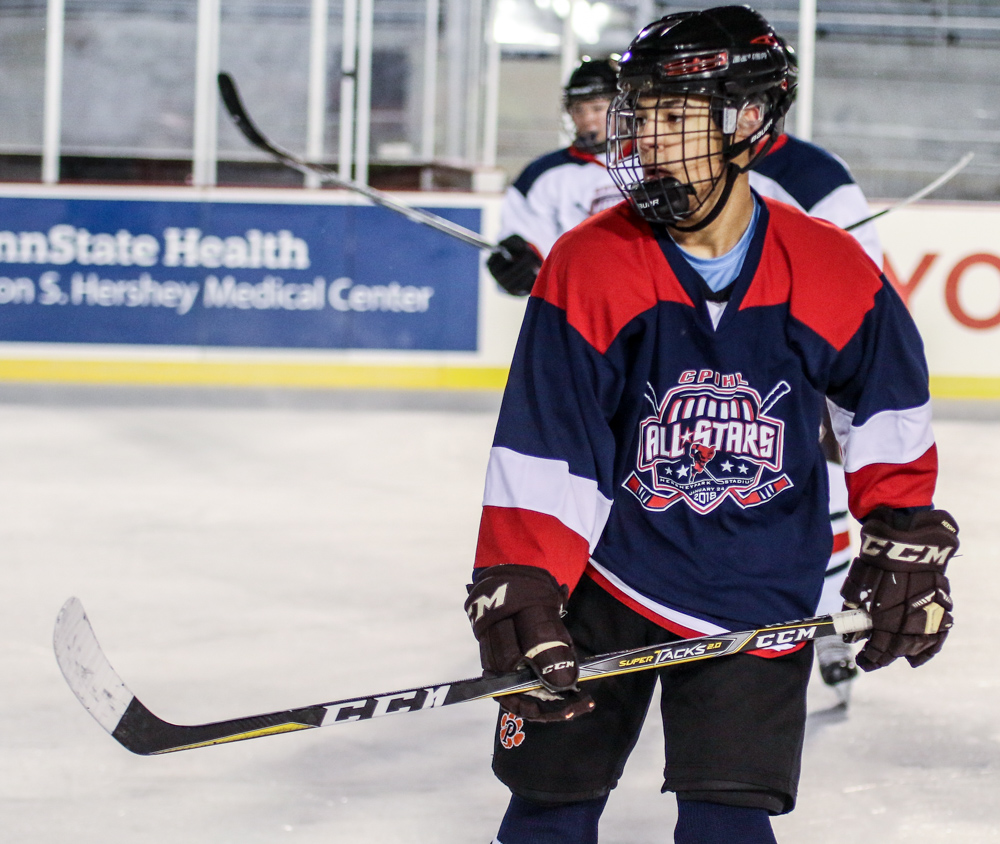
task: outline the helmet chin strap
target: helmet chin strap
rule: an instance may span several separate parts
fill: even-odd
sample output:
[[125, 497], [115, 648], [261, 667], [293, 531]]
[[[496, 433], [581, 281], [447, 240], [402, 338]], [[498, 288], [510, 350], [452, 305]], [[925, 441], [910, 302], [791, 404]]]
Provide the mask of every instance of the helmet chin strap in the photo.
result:
[[[689, 226], [682, 226], [677, 223], [680, 221], [665, 222], [666, 227], [682, 232], [696, 232], [710, 225], [721, 213], [728, 200], [736, 181], [742, 170], [738, 165], [730, 161], [726, 165], [726, 180], [722, 192], [711, 211], [701, 220]], [[685, 186], [693, 195], [694, 191], [689, 186]]]

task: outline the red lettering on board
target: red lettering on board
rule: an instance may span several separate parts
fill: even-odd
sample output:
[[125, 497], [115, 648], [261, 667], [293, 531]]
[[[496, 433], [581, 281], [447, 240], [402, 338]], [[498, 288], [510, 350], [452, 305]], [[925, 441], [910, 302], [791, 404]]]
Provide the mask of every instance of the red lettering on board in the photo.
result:
[[928, 253], [923, 256], [909, 279], [901, 279], [889, 259], [888, 255], [884, 255], [884, 265], [883, 270], [887, 278], [900, 296], [903, 302], [909, 307], [909, 299], [921, 282], [934, 261], [939, 257], [937, 253]]
[[1000, 311], [988, 318], [979, 318], [971, 316], [966, 312], [960, 302], [958, 292], [963, 275], [970, 267], [980, 264], [991, 266], [1000, 273], [1000, 257], [986, 253], [978, 253], [969, 256], [958, 262], [948, 275], [945, 286], [945, 298], [948, 309], [957, 321], [966, 327], [979, 330], [986, 330], [1000, 325]]

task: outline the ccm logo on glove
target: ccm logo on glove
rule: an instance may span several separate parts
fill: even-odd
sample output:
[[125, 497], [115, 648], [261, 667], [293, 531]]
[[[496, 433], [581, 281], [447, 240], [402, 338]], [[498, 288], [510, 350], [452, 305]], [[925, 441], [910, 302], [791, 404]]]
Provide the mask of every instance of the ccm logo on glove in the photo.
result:
[[895, 541], [866, 535], [861, 550], [861, 555], [873, 555], [883, 553], [889, 559], [904, 562], [933, 565], [944, 568], [956, 548], [951, 546], [946, 547], [921, 544], [914, 544]]

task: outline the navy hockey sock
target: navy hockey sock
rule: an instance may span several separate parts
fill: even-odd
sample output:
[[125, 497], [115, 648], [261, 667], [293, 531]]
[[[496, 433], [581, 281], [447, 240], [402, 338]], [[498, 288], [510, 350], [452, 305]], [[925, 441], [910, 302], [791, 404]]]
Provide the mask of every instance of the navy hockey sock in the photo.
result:
[[590, 800], [561, 804], [538, 804], [513, 795], [495, 840], [495, 844], [597, 844], [599, 819], [607, 801], [607, 796]]
[[675, 844], [776, 844], [768, 812], [764, 809], [732, 806], [692, 800], [678, 800], [678, 818], [674, 835]]

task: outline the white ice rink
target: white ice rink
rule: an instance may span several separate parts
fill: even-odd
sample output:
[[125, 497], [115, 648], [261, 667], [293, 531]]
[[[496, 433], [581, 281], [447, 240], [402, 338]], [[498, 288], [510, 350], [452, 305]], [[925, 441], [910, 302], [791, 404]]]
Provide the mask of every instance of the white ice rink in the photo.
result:
[[[380, 408], [380, 400], [263, 396], [205, 403], [112, 392], [8, 390], [0, 395], [0, 841], [21, 844], [262, 844], [267, 841], [312, 844], [488, 844], [508, 798], [489, 770], [495, 705], [487, 702], [148, 758], [131, 755], [104, 733], [72, 696], [53, 659], [50, 634], [58, 609], [70, 594], [81, 598], [109, 659], [137, 695], [159, 716], [182, 723], [218, 720], [478, 674], [477, 650], [461, 607], [475, 543], [484, 473], [495, 420], [495, 402]], [[859, 680], [848, 718], [822, 711], [833, 701], [823, 684], [814, 685], [799, 808], [774, 823], [781, 844], [996, 843], [1000, 838], [1000, 666], [993, 630], [1000, 611], [1000, 421], [946, 418], [935, 425], [943, 464], [937, 504], [953, 511], [962, 528], [962, 555], [951, 564], [957, 624], [944, 652], [920, 671], [898, 664]], [[659, 794], [662, 755], [657, 724], [651, 720], [602, 821], [602, 844], [672, 842], [673, 797]]]

